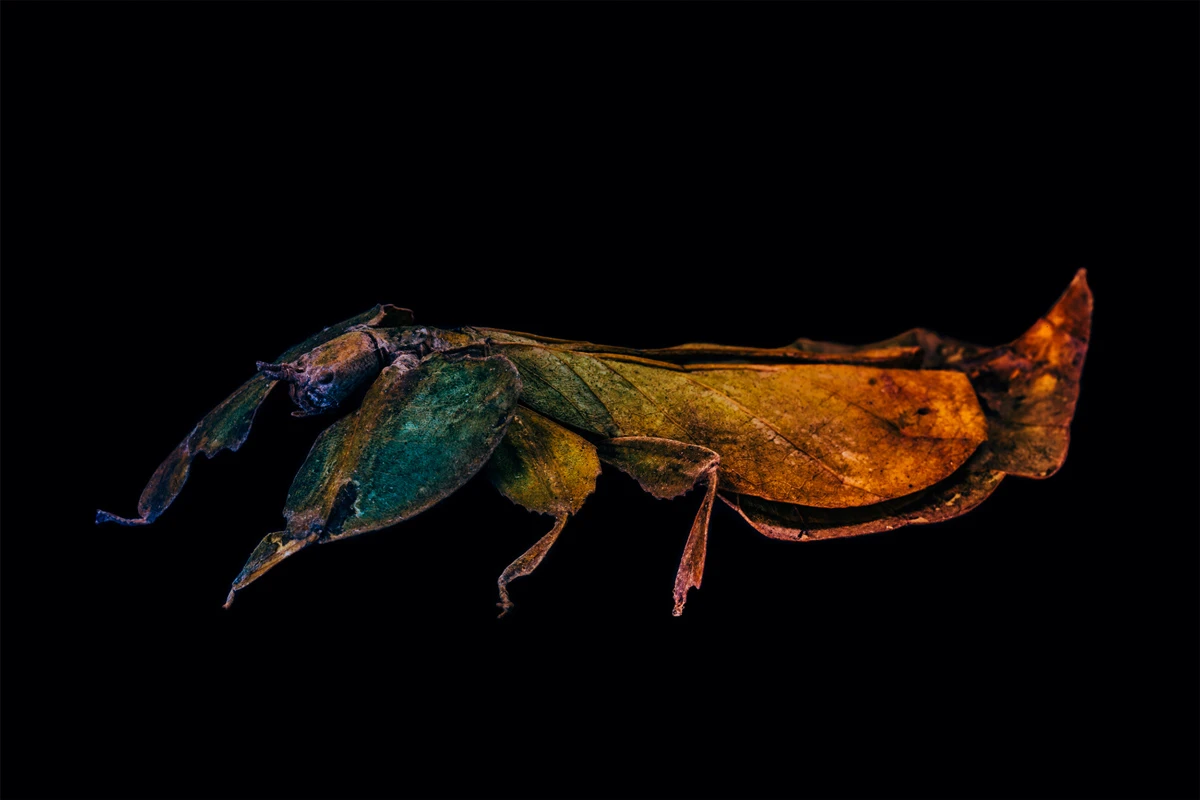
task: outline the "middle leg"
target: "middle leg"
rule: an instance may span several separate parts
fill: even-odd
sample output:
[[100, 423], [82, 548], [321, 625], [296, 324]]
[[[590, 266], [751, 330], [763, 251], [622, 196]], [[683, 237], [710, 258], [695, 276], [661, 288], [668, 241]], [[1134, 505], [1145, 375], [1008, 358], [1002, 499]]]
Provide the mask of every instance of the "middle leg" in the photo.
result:
[[529, 575], [536, 569], [559, 536], [570, 514], [577, 513], [594, 488], [601, 468], [595, 447], [583, 438], [530, 409], [521, 406], [488, 464], [488, 474], [494, 486], [513, 502], [531, 511], [551, 515], [556, 519], [552, 529], [507, 567], [498, 579], [501, 618], [513, 607], [507, 585], [517, 578]]

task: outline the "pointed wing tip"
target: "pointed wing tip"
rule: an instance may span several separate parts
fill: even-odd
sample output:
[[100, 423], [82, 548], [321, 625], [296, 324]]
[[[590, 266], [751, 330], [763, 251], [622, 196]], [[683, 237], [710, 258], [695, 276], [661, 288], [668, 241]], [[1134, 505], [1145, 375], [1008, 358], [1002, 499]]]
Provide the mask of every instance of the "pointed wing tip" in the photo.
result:
[[1064, 294], [1064, 298], [1068, 296], [1075, 295], [1087, 298], [1087, 302], [1090, 310], [1092, 294], [1087, 278], [1087, 268], [1080, 268], [1076, 273]]
[[1075, 338], [1085, 343], [1089, 340], [1093, 305], [1093, 296], [1087, 280], [1087, 269], [1080, 268], [1069, 285], [1047, 314], [1046, 319]]

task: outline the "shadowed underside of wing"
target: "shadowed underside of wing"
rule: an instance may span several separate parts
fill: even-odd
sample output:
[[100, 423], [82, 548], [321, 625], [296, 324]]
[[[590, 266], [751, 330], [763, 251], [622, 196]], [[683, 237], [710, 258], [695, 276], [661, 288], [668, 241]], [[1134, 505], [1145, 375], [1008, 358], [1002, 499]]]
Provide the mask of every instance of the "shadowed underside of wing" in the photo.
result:
[[950, 371], [889, 369], [871, 366], [829, 364], [676, 366], [639, 359], [609, 357], [522, 344], [501, 348], [519, 367], [525, 387], [523, 401], [540, 412], [600, 436], [646, 436], [678, 440], [708, 447], [720, 454], [723, 486], [729, 491], [780, 502], [830, 508], [862, 506], [913, 493], [947, 477], [962, 465], [987, 435], [985, 419], [966, 375]]

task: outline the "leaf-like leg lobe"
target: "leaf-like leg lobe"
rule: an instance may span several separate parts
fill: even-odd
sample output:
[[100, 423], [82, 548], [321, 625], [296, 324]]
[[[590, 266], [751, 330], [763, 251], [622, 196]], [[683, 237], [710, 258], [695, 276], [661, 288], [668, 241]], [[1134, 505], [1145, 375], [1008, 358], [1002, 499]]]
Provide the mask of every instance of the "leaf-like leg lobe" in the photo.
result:
[[187, 480], [193, 460], [202, 453], [210, 459], [224, 449], [236, 451], [247, 439], [256, 411], [276, 383], [261, 375], [256, 375], [247, 381], [202, 419], [188, 435], [167, 457], [154, 472], [143, 491], [138, 502], [138, 518], [127, 519], [98, 509], [95, 523], [114, 522], [124, 525], [145, 525], [153, 523], [174, 500]]
[[262, 539], [251, 554], [241, 572], [233, 583], [223, 607], [229, 610], [237, 592], [243, 589], [286, 558], [318, 540], [318, 533], [314, 532], [306, 536], [298, 537], [287, 531], [280, 531], [269, 534]]
[[333, 423], [317, 439], [292, 484], [284, 510], [288, 529], [268, 535], [257, 547], [231, 589], [227, 607], [237, 593], [275, 565], [311, 543], [334, 541], [388, 527], [419, 513], [458, 489], [486, 464], [514, 414], [521, 384], [514, 368], [501, 356], [452, 360], [435, 353], [414, 370], [397, 364], [383, 370], [356, 412]]
[[[98, 509], [95, 519], [97, 524], [108, 522], [137, 526], [151, 524], [168, 508], [186, 483], [192, 462], [202, 453], [210, 459], [223, 450], [237, 451], [248, 436], [257, 410], [276, 383], [276, 373], [266, 370], [251, 377], [202, 419], [189, 434], [167, 457], [154, 472], [138, 500], [138, 518], [124, 518]], [[409, 310], [390, 305], [378, 305], [368, 311], [329, 327], [278, 356], [277, 362], [287, 362], [335, 338], [356, 325], [411, 324], [412, 316]]]

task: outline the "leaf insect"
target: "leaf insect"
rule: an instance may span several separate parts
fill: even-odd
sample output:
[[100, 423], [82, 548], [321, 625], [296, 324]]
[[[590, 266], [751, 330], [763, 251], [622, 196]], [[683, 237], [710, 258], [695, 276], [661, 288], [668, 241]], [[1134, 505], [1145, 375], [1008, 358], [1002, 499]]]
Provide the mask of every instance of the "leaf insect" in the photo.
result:
[[318, 333], [267, 364], [199, 422], [151, 476], [132, 519], [97, 511], [96, 522], [151, 525], [184, 487], [192, 461], [244, 443], [259, 405], [276, 384], [287, 383], [298, 417], [326, 413], [369, 383], [362, 405], [321, 432], [291, 485], [283, 512], [287, 527], [263, 538], [232, 585], [226, 602], [280, 562], [307, 547], [394, 526], [453, 494], [481, 469], [513, 503], [554, 518], [551, 529], [498, 577], [501, 617], [512, 607], [508, 584], [533, 572], [594, 488], [603, 463], [628, 473], [656, 498], [675, 498], [701, 485], [705, 489], [674, 580], [674, 614], [681, 614], [689, 590], [701, 586], [710, 513], [718, 497], [768, 538], [803, 541], [851, 536], [953, 518], [981, 504], [1006, 475], [1044, 479], [1064, 463], [1089, 334], [1093, 300], [1082, 269], [1056, 304], [1021, 337], [997, 348], [973, 345], [918, 328], [878, 343], [854, 347], [802, 339], [773, 350], [697, 343], [652, 350], [613, 347], [485, 328], [447, 330], [415, 325], [409, 310], [383, 304]]

